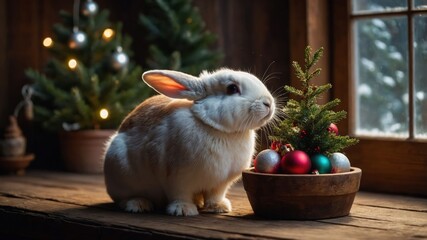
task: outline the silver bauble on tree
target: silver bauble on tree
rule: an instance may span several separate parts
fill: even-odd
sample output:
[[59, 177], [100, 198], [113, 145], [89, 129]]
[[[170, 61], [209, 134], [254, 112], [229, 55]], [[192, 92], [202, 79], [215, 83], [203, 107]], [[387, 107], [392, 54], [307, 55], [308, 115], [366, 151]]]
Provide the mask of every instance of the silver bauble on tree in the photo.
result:
[[83, 32], [79, 30], [77, 29], [79, 28], [75, 28], [73, 31], [73, 32], [70, 37], [69, 43], [69, 47], [72, 49], [80, 49], [86, 46], [87, 44], [87, 35]]
[[111, 66], [114, 70], [119, 71], [124, 69], [128, 66], [129, 60], [129, 58], [127, 54], [123, 52], [123, 50], [121, 46], [120, 45], [112, 55], [110, 61]]
[[97, 3], [91, 0], [88, 0], [84, 3], [83, 3], [81, 11], [84, 16], [90, 17], [96, 15], [98, 11], [98, 7]]

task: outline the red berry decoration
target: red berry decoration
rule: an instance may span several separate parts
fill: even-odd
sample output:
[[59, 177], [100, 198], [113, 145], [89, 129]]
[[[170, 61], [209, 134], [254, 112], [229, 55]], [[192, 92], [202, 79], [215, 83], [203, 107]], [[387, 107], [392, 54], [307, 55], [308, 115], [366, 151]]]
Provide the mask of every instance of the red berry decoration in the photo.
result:
[[270, 149], [275, 150], [273, 151], [279, 152], [281, 148], [282, 145], [280, 141], [273, 141], [271, 144]]
[[328, 128], [328, 130], [330, 133], [334, 133], [336, 135], [340, 134], [339, 133], [338, 127], [333, 123], [332, 122]]
[[295, 151], [288, 152], [281, 160], [281, 167], [284, 173], [299, 174], [305, 174], [310, 172], [311, 168], [311, 161], [308, 155], [304, 152], [299, 150], [295, 150]]
[[300, 137], [301, 139], [305, 138], [308, 134], [306, 130], [301, 130], [300, 133]]

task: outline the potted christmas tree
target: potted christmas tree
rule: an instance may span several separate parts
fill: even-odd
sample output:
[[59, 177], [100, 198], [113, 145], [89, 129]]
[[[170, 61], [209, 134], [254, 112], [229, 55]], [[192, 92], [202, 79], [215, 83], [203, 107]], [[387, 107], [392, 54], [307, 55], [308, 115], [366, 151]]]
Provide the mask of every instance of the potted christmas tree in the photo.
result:
[[289, 86], [284, 86], [287, 92], [297, 96], [297, 99], [289, 99], [283, 110], [285, 118], [278, 123], [271, 138], [272, 142], [270, 149], [263, 150], [256, 157], [253, 168], [243, 172], [243, 183], [254, 212], [258, 215], [271, 218], [292, 219], [316, 219], [336, 217], [348, 215], [360, 184], [361, 170], [357, 168], [351, 167], [349, 159], [342, 153], [342, 149], [357, 143], [357, 139], [339, 135], [337, 126], [334, 124], [346, 117], [346, 111], [335, 112], [333, 109], [339, 104], [340, 100], [335, 99], [322, 105], [318, 104], [317, 100], [320, 95], [331, 88], [331, 83], [319, 86], [312, 84], [312, 80], [320, 73], [320, 69], [311, 70], [322, 56], [323, 48], [318, 49], [313, 55], [311, 48], [307, 47], [305, 51], [305, 63], [304, 71], [297, 62], [293, 62], [293, 66], [301, 83], [301, 89]]
[[33, 80], [35, 111], [36, 120], [46, 129], [60, 133], [61, 151], [65, 166], [69, 170], [81, 172], [96, 173], [103, 172], [102, 154], [105, 142], [113, 133], [126, 114], [145, 98], [151, 95], [151, 90], [141, 80], [142, 69], [129, 60], [132, 54], [130, 50], [131, 38], [121, 33], [121, 23], [111, 24], [108, 20], [110, 13], [106, 10], [98, 11], [98, 6], [94, 1], [88, 0], [80, 6], [79, 1], [75, 0], [73, 14], [63, 11], [59, 12], [63, 22], [54, 25], [53, 31], [54, 36], [44, 39], [43, 44], [49, 51], [52, 57], [47, 63], [42, 73], [31, 69], [26, 72], [27, 76]]

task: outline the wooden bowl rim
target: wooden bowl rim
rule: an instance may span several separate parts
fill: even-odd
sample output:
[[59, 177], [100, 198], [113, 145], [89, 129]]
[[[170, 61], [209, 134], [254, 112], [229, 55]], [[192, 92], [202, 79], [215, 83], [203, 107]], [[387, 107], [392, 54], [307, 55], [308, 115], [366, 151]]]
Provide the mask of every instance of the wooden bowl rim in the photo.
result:
[[363, 171], [359, 168], [355, 167], [351, 167], [349, 172], [336, 173], [316, 174], [291, 174], [279, 173], [275, 174], [265, 173], [255, 172], [253, 167], [247, 169], [243, 170], [242, 174], [254, 175], [274, 177], [281, 177], [294, 178], [298, 178], [305, 177], [303, 178], [312, 177], [329, 177], [346, 175], [357, 174], [361, 173]]
[[25, 154], [27, 155], [17, 156], [9, 156], [11, 157], [0, 156], [0, 162], [6, 163], [7, 162], [13, 162], [11, 163], [20, 162], [32, 162], [30, 161], [34, 160], [35, 155], [33, 154]]

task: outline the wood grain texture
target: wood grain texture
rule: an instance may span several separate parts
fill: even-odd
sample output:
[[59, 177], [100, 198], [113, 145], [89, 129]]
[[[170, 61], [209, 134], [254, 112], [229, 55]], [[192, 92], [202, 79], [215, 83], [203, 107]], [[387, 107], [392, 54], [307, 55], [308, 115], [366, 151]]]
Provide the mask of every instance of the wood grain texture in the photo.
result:
[[281, 239], [347, 239], [350, 235], [352, 239], [392, 239], [427, 238], [427, 199], [376, 194], [361, 192], [357, 194], [350, 216], [325, 220], [305, 221], [265, 220], [254, 215], [247, 199], [241, 183], [237, 183], [231, 190], [228, 195], [234, 207], [234, 212], [219, 215], [203, 213], [194, 217], [172, 217], [162, 213], [142, 214], [131, 214], [118, 210], [106, 194], [102, 175], [83, 175], [67, 173], [31, 171], [25, 176], [0, 176], [0, 231], [0, 237], [15, 237], [45, 239], [74, 239], [78, 238], [99, 239], [133, 239], [137, 238], [152, 239]]

